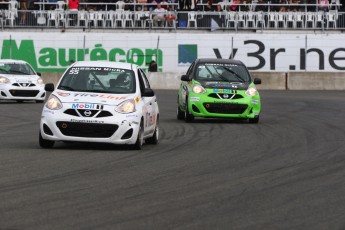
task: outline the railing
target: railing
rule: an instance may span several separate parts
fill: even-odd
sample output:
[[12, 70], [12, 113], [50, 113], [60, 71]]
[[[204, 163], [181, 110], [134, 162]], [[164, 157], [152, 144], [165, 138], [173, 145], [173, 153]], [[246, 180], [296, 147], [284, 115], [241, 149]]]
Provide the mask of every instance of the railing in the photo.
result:
[[[79, 4], [81, 10], [87, 10], [95, 8], [97, 8], [93, 10], [99, 10], [101, 9], [105, 11], [109, 10], [113, 10], [121, 8], [124, 9], [129, 9], [133, 11], [137, 11], [146, 8], [148, 9], [153, 8], [158, 4], [156, 3], [126, 3], [122, 1], [118, 1], [113, 3], [109, 2], [82, 2]], [[50, 8], [51, 7], [55, 9], [65, 9], [67, 5], [63, 2], [59, 3], [59, 1], [55, 3], [45, 2], [35, 2], [35, 5], [38, 5], [40, 10], [46, 10]], [[177, 10], [179, 4], [177, 3], [169, 2], [165, 2], [161, 5], [167, 7], [171, 7], [172, 9]]]
[[296, 12], [232, 11], [211, 12], [197, 11], [184, 12], [170, 11], [165, 11], [165, 18], [156, 18], [154, 13], [149, 11], [128, 11], [122, 10], [110, 11], [76, 11], [54, 10], [25, 11], [21, 10], [15, 11], [5, 10], [0, 11], [0, 21], [2, 30], [8, 30], [18, 28], [64, 29], [86, 29], [90, 30], [97, 29], [142, 29], [146, 30], [150, 29], [173, 30], [179, 29], [184, 30], [209, 29], [213, 30], [217, 29], [228, 30], [283, 30], [287, 29], [298, 30], [341, 30], [345, 29], [345, 18], [344, 13], [333, 10], [326, 12], [314, 12], [310, 11]]

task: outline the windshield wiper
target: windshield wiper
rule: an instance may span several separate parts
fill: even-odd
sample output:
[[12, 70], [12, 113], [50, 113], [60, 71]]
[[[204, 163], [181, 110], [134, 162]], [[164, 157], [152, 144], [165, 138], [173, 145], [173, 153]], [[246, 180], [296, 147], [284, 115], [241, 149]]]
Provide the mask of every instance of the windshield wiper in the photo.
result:
[[4, 74], [8, 74], [9, 72], [9, 71], [4, 69], [0, 69], [0, 72]]
[[27, 75], [28, 75], [30, 74], [17, 70], [10, 70], [11, 73], [17, 73]]
[[97, 89], [93, 90], [92, 89], [90, 90], [86, 90], [88, 89], [84, 90], [79, 90], [82, 92], [87, 92], [102, 93], [108, 93], [111, 91], [101, 90], [95, 90]]
[[71, 87], [69, 86], [64, 86], [62, 85], [61, 87], [61, 84], [58, 88], [58, 89], [71, 91], [75, 91], [76, 90]]
[[[228, 82], [232, 82], [229, 80], [225, 77], [217, 72], [216, 68], [215, 70], [216, 72], [219, 78], [220, 78], [224, 81]], [[209, 68], [205, 65], [205, 67], [209, 73], [213, 76], [213, 75]]]
[[232, 70], [226, 67], [223, 67], [225, 70], [233, 74], [235, 78], [236, 78], [241, 82], [245, 82], [245, 80], [235, 72]]

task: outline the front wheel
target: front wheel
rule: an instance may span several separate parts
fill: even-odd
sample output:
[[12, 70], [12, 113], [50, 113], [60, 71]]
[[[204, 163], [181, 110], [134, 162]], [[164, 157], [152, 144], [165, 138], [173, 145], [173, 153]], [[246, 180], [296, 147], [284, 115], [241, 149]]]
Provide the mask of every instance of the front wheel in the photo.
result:
[[177, 98], [177, 104], [176, 115], [178, 120], [184, 120], [185, 116], [184, 117], [184, 112], [181, 110], [179, 102], [179, 95]]
[[178, 121], [179, 120], [183, 120], [185, 117], [185, 115], [183, 111], [182, 112], [178, 103], [176, 113]]
[[40, 147], [47, 149], [51, 148], [53, 147], [55, 143], [54, 141], [46, 140], [42, 138], [41, 132], [39, 132], [39, 143]]
[[259, 116], [255, 116], [254, 118], [250, 118], [248, 119], [249, 123], [258, 123], [259, 121]]
[[137, 150], [141, 150], [143, 145], [144, 139], [144, 133], [143, 122], [141, 122], [139, 129], [137, 138], [136, 142], [133, 146], [133, 149]]
[[145, 142], [145, 143], [150, 144], [154, 144], [154, 145], [158, 144], [159, 136], [159, 126], [157, 121], [154, 133], [152, 137], [146, 139]]
[[186, 98], [185, 107], [185, 115], [184, 113], [185, 121], [188, 122], [192, 122], [194, 121], [194, 117], [193, 115], [189, 113], [188, 104], [188, 98]]

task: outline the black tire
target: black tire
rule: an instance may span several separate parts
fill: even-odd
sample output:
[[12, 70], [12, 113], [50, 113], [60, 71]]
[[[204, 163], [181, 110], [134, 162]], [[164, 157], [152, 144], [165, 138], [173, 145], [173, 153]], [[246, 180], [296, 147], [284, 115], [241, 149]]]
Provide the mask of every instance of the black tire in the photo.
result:
[[250, 118], [248, 119], [249, 123], [258, 123], [259, 121], [259, 116], [255, 116], [254, 118]]
[[179, 95], [177, 98], [177, 104], [176, 115], [178, 120], [184, 120], [185, 116], [184, 118], [184, 113], [181, 109], [179, 103]]
[[184, 115], [186, 123], [187, 122], [192, 122], [194, 121], [194, 117], [193, 115], [189, 113], [188, 106], [188, 98], [186, 98], [185, 107], [185, 111]]
[[154, 133], [152, 137], [146, 139], [145, 142], [145, 143], [149, 144], [153, 144], [154, 145], [158, 144], [159, 138], [159, 126], [158, 119], [157, 121]]
[[54, 141], [46, 140], [42, 138], [41, 132], [39, 132], [39, 143], [40, 147], [47, 149], [53, 148], [53, 147], [55, 143]]
[[179, 104], [178, 103], [176, 113], [178, 121], [179, 120], [184, 120], [185, 118], [185, 114], [184, 113], [180, 108]]
[[144, 138], [143, 140], [144, 133], [143, 122], [143, 120], [140, 125], [137, 138], [136, 142], [133, 146], [133, 149], [137, 150], [141, 150], [144, 142]]

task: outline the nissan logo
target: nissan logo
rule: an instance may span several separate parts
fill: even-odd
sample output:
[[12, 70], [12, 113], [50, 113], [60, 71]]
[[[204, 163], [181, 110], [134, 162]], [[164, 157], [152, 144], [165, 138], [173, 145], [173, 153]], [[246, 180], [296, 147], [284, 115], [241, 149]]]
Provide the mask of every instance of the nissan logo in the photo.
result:
[[223, 97], [224, 99], [228, 99], [229, 97], [229, 95], [228, 94], [224, 94]]
[[86, 110], [84, 113], [85, 116], [89, 117], [92, 113], [90, 110]]

